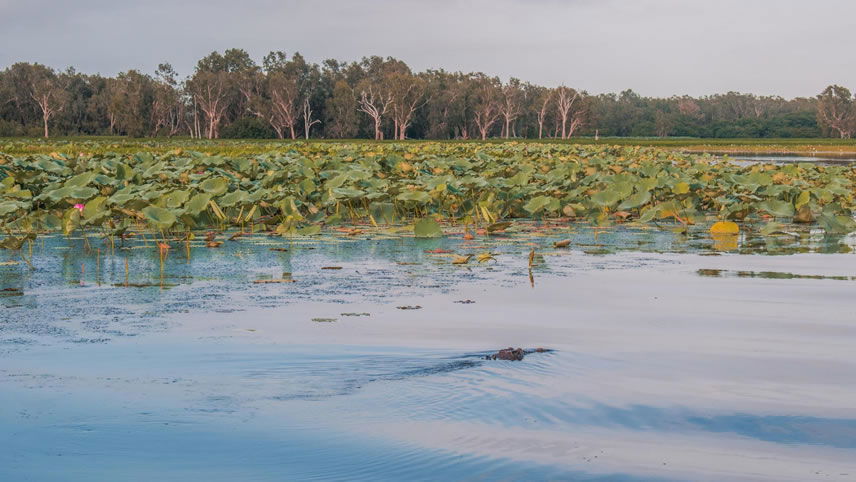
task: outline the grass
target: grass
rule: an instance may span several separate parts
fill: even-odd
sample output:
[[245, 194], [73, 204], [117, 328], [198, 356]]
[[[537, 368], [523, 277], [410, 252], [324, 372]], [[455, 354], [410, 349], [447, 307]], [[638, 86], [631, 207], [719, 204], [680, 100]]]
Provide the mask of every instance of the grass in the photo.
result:
[[[62, 153], [68, 155], [113, 153], [128, 154], [144, 151], [159, 154], [168, 153], [177, 149], [195, 150], [211, 154], [237, 156], [292, 149], [294, 144], [342, 142], [361, 144], [390, 143], [402, 141], [377, 141], [364, 139], [344, 140], [332, 140], [314, 139], [309, 141], [299, 140], [251, 139], [225, 139], [211, 140], [180, 137], [172, 138], [137, 138], [98, 136], [74, 136], [47, 139], [37, 138], [0, 138], [0, 154], [15, 155]], [[856, 154], [856, 139], [813, 138], [809, 139], [732, 139], [605, 137], [596, 140], [590, 137], [579, 137], [568, 140], [552, 139], [491, 139], [487, 141], [473, 140], [426, 141], [418, 140], [405, 141], [416, 144], [426, 142], [459, 143], [485, 143], [494, 144], [506, 142], [533, 144], [554, 144], [640, 146], [660, 148], [688, 152], [708, 152], [718, 154], [752, 153], [811, 154]]]

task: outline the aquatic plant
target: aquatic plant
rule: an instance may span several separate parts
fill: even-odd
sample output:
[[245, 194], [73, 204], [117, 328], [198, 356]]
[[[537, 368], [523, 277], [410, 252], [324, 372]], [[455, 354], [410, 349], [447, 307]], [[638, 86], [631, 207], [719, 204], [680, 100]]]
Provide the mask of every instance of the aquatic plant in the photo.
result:
[[508, 228], [507, 219], [560, 217], [603, 223], [635, 221], [644, 223], [665, 220], [687, 226], [710, 214], [724, 220], [762, 219], [815, 224], [828, 232], [844, 233], [856, 230], [852, 215], [856, 171], [851, 167], [806, 164], [741, 166], [704, 155], [691, 155], [649, 148], [618, 146], [584, 146], [563, 144], [434, 142], [412, 143], [329, 143], [290, 143], [287, 150], [231, 157], [177, 149], [164, 153], [67, 155], [58, 153], [21, 156], [0, 155], [0, 226], [9, 239], [44, 231], [98, 230], [107, 235], [121, 235], [129, 229], [150, 230], [164, 237], [201, 229], [264, 229], [284, 235], [318, 235], [322, 225], [364, 222], [374, 224], [414, 223], [410, 232], [420, 238], [442, 235], [439, 220], [484, 225], [489, 233]]

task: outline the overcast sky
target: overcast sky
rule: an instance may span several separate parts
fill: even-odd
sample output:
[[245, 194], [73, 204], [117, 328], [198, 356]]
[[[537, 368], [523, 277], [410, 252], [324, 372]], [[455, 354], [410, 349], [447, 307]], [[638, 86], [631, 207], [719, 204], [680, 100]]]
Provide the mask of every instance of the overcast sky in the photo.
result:
[[832, 82], [856, 88], [856, 0], [303, 0], [0, 0], [0, 67], [19, 61], [35, 61], [59, 68], [71, 65], [84, 72], [110, 74], [134, 68], [151, 73], [159, 62], [168, 61], [182, 74], [190, 74], [197, 60], [211, 51], [234, 47], [245, 48], [258, 62], [269, 50], [298, 51], [313, 62], [329, 58], [352, 61], [366, 55], [394, 56], [406, 61], [413, 69], [440, 68], [453, 71], [481, 71], [507, 79], [511, 76], [548, 86], [564, 84], [597, 93], [633, 89], [643, 95], [668, 96], [675, 94], [701, 95], [732, 90], [789, 97], [814, 95]]

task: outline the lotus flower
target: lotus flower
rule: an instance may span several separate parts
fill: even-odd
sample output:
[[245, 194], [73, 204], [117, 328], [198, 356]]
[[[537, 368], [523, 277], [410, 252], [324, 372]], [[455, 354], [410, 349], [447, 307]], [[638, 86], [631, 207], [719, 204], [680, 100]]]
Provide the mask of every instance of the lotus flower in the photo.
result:
[[79, 210], [80, 213], [83, 213], [85, 206], [84, 204], [79, 203], [74, 205], [74, 208]]

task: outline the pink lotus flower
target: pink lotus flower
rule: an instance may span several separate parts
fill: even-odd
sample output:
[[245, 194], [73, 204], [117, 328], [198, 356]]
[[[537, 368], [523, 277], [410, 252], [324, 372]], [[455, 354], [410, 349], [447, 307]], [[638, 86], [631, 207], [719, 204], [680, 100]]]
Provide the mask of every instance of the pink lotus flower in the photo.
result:
[[81, 214], [84, 210], [85, 209], [85, 205], [79, 203], [74, 205], [74, 208], [79, 210]]

